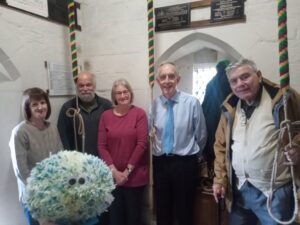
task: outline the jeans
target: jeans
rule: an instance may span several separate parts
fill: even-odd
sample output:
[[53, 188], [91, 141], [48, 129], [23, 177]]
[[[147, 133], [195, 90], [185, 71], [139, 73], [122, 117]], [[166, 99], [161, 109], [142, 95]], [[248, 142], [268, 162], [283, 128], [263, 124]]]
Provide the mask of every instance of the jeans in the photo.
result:
[[[234, 189], [234, 201], [231, 213], [230, 214], [230, 225], [256, 225], [259, 221], [261, 225], [280, 225], [271, 218], [268, 212], [267, 207], [267, 197], [259, 190], [250, 183], [246, 181], [243, 185], [240, 190]], [[278, 219], [286, 221], [292, 217], [294, 208], [292, 185], [291, 183], [288, 183], [279, 188], [274, 192], [273, 197], [272, 203], [271, 210], [274, 216]]]

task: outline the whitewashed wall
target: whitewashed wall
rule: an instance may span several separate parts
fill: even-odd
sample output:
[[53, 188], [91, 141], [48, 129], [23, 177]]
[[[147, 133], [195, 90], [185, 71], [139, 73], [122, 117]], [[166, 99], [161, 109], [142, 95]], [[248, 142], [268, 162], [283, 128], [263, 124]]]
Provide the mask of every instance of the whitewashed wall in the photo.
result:
[[126, 1], [120, 0], [104, 1], [92, 0], [83, 2], [82, 18], [83, 22], [82, 39], [80, 43], [80, 49], [82, 49], [82, 61], [84, 65], [88, 64], [90, 69], [96, 73], [98, 81], [98, 90], [106, 92], [110, 92], [113, 81], [119, 78], [126, 78], [133, 87], [135, 94], [135, 99], [134, 103], [148, 110], [149, 96], [147, 76], [148, 72], [147, 43], [147, 2], [138, 0]]
[[[190, 34], [198, 32], [210, 35], [223, 41], [230, 45], [244, 57], [254, 60], [263, 73], [264, 76], [276, 82], [279, 82], [278, 62], [277, 19], [277, 1], [271, 0], [247, 0], [245, 3], [245, 14], [247, 18], [245, 23], [197, 29], [184, 30], [173, 32], [162, 32], [156, 33], [156, 42], [159, 47], [155, 49], [157, 58], [163, 54], [168, 49], [180, 40]], [[300, 65], [300, 0], [287, 0], [288, 20], [289, 55], [291, 83], [299, 92], [300, 89], [300, 81], [299, 77]], [[192, 18], [197, 18], [194, 20], [209, 19], [209, 8], [204, 8], [199, 10], [192, 10]], [[160, 7], [188, 2], [184, 0], [155, 0], [155, 7]]]
[[[69, 49], [67, 36], [68, 32], [67, 27], [56, 24], [0, 6], [0, 28], [1, 32], [0, 39], [1, 56], [6, 55], [19, 72], [19, 74], [10, 74], [10, 69], [6, 70], [0, 61], [0, 71], [3, 75], [0, 75], [0, 102], [1, 106], [0, 113], [1, 122], [0, 135], [0, 160], [1, 158], [0, 168], [1, 174], [0, 179], [0, 216], [1, 220], [0, 224], [7, 225], [24, 225], [25, 223], [22, 208], [19, 206], [16, 181], [13, 172], [10, 157], [10, 152], [8, 144], [12, 128], [21, 121], [20, 107], [22, 91], [27, 88], [37, 86], [46, 89], [48, 88], [47, 71], [44, 65], [44, 61], [48, 61], [58, 63], [68, 63], [69, 59]], [[51, 120], [56, 123], [59, 107], [65, 99], [61, 98], [51, 98], [53, 109]]]
[[[0, 7], [0, 47], [9, 57], [20, 73], [20, 77], [4, 81], [0, 78], [0, 116], [1, 120], [0, 137], [0, 172], [0, 212], [1, 224], [8, 225], [25, 225], [23, 215], [17, 199], [17, 188], [11, 165], [8, 144], [11, 130], [20, 120], [20, 107], [21, 93], [25, 88], [36, 86], [43, 88], [48, 88], [46, 69], [44, 67], [44, 61], [49, 61], [57, 63], [69, 63], [68, 31], [66, 27], [5, 8]], [[131, 83], [136, 95], [135, 104], [147, 109], [150, 102], [150, 93], [147, 77], [148, 70], [147, 47], [147, 6], [146, 1], [136, 0], [111, 0], [107, 1], [91, 0], [84, 0], [81, 6], [82, 16], [81, 14], [82, 32], [77, 33], [80, 62], [83, 68], [93, 71], [97, 76], [99, 94], [108, 97], [112, 83], [116, 78], [125, 77]], [[275, 81], [278, 81], [277, 2], [273, 0], [247, 0], [245, 12], [247, 17], [247, 23], [198, 29], [182, 30], [174, 32], [164, 32], [156, 34], [155, 57], [159, 58], [168, 48], [189, 34], [197, 32], [208, 34], [220, 39], [230, 45], [242, 55], [255, 60], [265, 76]], [[300, 0], [288, 0], [288, 22], [291, 83], [300, 91], [300, 81], [299, 77], [300, 65]], [[51, 99], [53, 110], [51, 121], [56, 122], [58, 112], [62, 103], [66, 98], [57, 97]], [[154, 0], [155, 7], [177, 4], [186, 1], [164, 0]], [[8, 76], [4, 69], [0, 62], [0, 71]], [[208, 15], [207, 11], [202, 14]]]

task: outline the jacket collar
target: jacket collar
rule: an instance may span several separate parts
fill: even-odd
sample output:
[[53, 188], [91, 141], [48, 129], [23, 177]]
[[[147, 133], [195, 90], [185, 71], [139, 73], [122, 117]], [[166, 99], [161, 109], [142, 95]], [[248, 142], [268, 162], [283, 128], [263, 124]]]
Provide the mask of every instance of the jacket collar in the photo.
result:
[[[272, 107], [274, 108], [276, 104], [277, 103], [281, 100], [282, 96], [283, 95], [281, 90], [280, 89], [279, 85], [276, 84], [265, 78], [263, 78], [262, 83], [263, 87], [270, 96], [272, 100]], [[228, 111], [231, 115], [232, 114], [235, 112], [235, 108], [239, 100], [239, 98], [235, 95], [232, 92], [225, 100], [222, 105], [220, 109], [224, 112]]]

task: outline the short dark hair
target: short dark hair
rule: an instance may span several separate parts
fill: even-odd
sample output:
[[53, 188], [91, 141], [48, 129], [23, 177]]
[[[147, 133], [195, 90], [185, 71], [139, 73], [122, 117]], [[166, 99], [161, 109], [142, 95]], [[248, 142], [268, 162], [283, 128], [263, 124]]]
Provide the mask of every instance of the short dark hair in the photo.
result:
[[43, 99], [46, 101], [48, 109], [47, 114], [45, 119], [47, 119], [50, 117], [51, 113], [51, 107], [48, 95], [46, 92], [39, 88], [35, 87], [27, 89], [23, 92], [22, 109], [22, 113], [25, 119], [25, 120], [29, 121], [30, 120], [32, 115], [31, 116], [30, 104], [33, 100], [37, 100], [38, 101]]

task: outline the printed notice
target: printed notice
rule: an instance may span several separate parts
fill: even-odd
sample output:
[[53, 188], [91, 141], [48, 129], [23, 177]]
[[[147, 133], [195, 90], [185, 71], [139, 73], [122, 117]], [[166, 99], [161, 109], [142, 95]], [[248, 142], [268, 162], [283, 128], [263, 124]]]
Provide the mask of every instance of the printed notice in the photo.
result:
[[155, 9], [155, 31], [162, 31], [174, 29], [179, 29], [186, 28], [190, 26], [190, 4], [179, 4], [181, 5], [176, 5], [158, 8]]
[[244, 17], [244, 0], [212, 0], [211, 7], [211, 22], [218, 22], [228, 20], [236, 19], [240, 19]]
[[76, 91], [75, 90], [75, 86], [70, 66], [58, 64], [50, 63], [48, 61], [47, 66], [48, 70], [48, 74], [49, 92], [50, 96], [62, 96], [75, 95]]
[[21, 9], [22, 10], [30, 12], [44, 17], [48, 17], [48, 4], [47, 0], [6, 0], [7, 4], [10, 6]]

